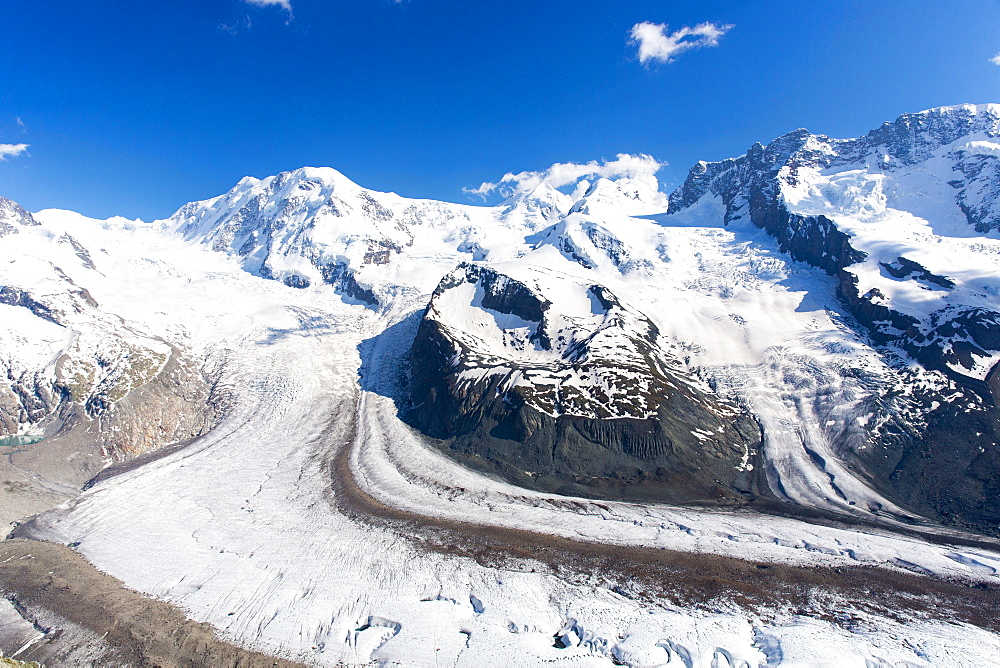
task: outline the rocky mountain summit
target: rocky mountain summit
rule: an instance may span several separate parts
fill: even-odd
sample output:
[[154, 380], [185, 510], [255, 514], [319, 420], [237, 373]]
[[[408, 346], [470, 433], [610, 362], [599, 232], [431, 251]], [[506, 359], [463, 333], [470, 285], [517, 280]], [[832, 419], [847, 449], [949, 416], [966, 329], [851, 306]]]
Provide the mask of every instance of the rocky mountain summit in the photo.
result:
[[623, 303], [609, 290], [599, 285], [559, 284], [559, 297], [545, 297], [539, 281], [522, 282], [487, 266], [464, 263], [444, 277], [432, 296], [410, 351], [413, 407], [407, 417], [430, 436], [447, 440], [449, 449], [474, 467], [501, 474], [525, 486], [573, 494], [683, 501], [751, 498], [767, 491], [759, 476], [760, 427], [748, 414], [715, 398], [711, 389], [690, 376], [660, 337], [657, 327], [646, 317]]

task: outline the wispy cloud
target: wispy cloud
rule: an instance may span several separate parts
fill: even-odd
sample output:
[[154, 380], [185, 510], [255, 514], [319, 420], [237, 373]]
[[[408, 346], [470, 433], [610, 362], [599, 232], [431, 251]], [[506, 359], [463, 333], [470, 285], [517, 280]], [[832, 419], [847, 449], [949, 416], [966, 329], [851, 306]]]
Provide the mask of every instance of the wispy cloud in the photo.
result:
[[3, 161], [10, 157], [16, 157], [21, 155], [27, 151], [29, 145], [24, 143], [18, 144], [0, 144], [0, 161]]
[[631, 27], [629, 42], [638, 46], [638, 56], [641, 63], [645, 64], [651, 60], [666, 63], [673, 62], [680, 53], [697, 48], [717, 46], [721, 37], [735, 26], [729, 24], [701, 23], [692, 27], [685, 26], [671, 33], [667, 33], [668, 25], [648, 22], [640, 22]]
[[990, 62], [996, 65], [1000, 66], [1000, 53], [991, 58]]
[[22, 132], [26, 134], [27, 133], [27, 129], [25, 124], [21, 118], [17, 117], [15, 120], [15, 122], [17, 126]]
[[249, 16], [244, 16], [242, 20], [235, 21], [230, 24], [223, 22], [219, 24], [218, 28], [223, 31], [231, 35], [237, 35], [240, 30], [245, 30], [250, 31], [252, 28], [252, 23]]
[[614, 161], [578, 163], [557, 163], [543, 171], [524, 171], [516, 174], [508, 173], [497, 182], [485, 182], [476, 188], [463, 188], [464, 192], [484, 197], [495, 192], [505, 196], [510, 196], [530, 191], [544, 183], [556, 188], [577, 183], [581, 179], [588, 177], [616, 178], [621, 177], [635, 178], [652, 176], [665, 165], [648, 155], [619, 154]]
[[[291, 23], [292, 19], [292, 0], [241, 0], [246, 4], [261, 7], [278, 7], [285, 10], [288, 14], [288, 19], [287, 23]], [[232, 34], [236, 34], [240, 26], [233, 24], [227, 24], [223, 23], [218, 26], [223, 30]], [[401, 4], [408, 0], [390, 0], [395, 4]], [[250, 29], [248, 24], [247, 29]]]
[[280, 7], [291, 13], [292, 9], [290, 0], [243, 0], [245, 3], [261, 7], [274, 6]]

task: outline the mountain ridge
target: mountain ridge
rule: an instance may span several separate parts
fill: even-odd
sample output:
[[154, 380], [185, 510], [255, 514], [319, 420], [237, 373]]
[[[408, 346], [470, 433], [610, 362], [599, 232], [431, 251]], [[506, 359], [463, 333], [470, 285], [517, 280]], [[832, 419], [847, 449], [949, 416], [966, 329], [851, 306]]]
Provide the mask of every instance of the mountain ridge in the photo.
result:
[[[1000, 359], [1000, 280], [994, 266], [1000, 247], [993, 193], [1000, 188], [999, 105], [960, 105], [904, 115], [857, 139], [836, 140], [799, 129], [726, 161], [695, 164], [684, 184], [669, 195], [657, 191], [655, 176], [579, 179], [569, 195], [543, 181], [493, 207], [410, 199], [365, 189], [332, 168], [304, 168], [261, 179], [247, 177], [219, 197], [189, 203], [156, 224], [109, 222], [107, 233], [135, 239], [140, 253], [156, 238], [216, 254], [224, 265], [300, 292], [304, 300], [328, 290], [387, 319], [424, 314], [410, 353], [411, 395], [399, 411], [425, 430], [446, 453], [485, 457], [527, 486], [532, 482], [512, 466], [528, 443], [539, 454], [562, 449], [564, 462], [589, 460], [596, 468], [548, 470], [547, 490], [607, 476], [618, 443], [645, 440], [619, 430], [628, 419], [672, 435], [657, 448], [685, 450], [689, 463], [707, 454], [718, 425], [703, 429], [691, 409], [675, 407], [673, 417], [642, 397], [670, 396], [670, 382], [703, 406], [722, 406], [749, 419], [727, 453], [689, 490], [674, 496], [678, 484], [642, 465], [614, 484], [616, 495], [659, 484], [652, 497], [675, 500], [714, 497], [720, 480], [750, 471], [761, 480], [724, 483], [739, 498], [768, 493], [787, 502], [882, 518], [904, 518], [911, 512], [989, 532], [997, 510], [991, 475], [1000, 468], [993, 371]], [[59, 212], [20, 213], [14, 204], [2, 207], [12, 239], [37, 226], [39, 244], [62, 243], [67, 280], [50, 278], [58, 293], [49, 294], [11, 269], [3, 277], [6, 303], [45, 321], [65, 299], [83, 299], [80, 309], [106, 309], [93, 273], [109, 265], [101, 247], [70, 228]], [[489, 274], [539, 308], [490, 307]], [[562, 424], [589, 419], [588, 436], [567, 447]], [[452, 308], [441, 306], [462, 285], [486, 292]], [[484, 314], [471, 331], [464, 319], [477, 308]], [[611, 392], [596, 393], [595, 378], [604, 377]], [[645, 394], [630, 390], [658, 377]], [[578, 358], [558, 340], [577, 343]], [[594, 341], [612, 342], [597, 356]], [[518, 382], [500, 380], [519, 368]], [[521, 428], [493, 428], [513, 419]]]

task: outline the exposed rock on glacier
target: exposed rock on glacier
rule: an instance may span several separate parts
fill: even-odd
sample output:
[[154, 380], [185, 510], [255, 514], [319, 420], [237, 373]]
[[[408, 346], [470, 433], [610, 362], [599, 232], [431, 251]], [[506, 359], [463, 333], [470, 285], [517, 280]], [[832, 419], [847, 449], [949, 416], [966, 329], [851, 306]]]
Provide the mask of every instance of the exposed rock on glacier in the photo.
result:
[[760, 427], [749, 415], [718, 400], [708, 387], [686, 374], [649, 319], [624, 304], [608, 289], [599, 285], [557, 285], [548, 287], [564, 296], [556, 304], [543, 290], [482, 265], [464, 264], [443, 278], [431, 299], [411, 350], [411, 421], [468, 464], [532, 488], [575, 494], [674, 501], [749, 500], [768, 491], [760, 473]]

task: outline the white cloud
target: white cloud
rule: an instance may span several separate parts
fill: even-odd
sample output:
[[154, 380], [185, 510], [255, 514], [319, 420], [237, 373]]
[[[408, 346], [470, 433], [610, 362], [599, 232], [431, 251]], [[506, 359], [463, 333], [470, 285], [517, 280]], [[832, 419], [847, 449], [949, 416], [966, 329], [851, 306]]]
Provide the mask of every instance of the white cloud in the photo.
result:
[[[264, 7], [273, 6], [283, 8], [291, 17], [292, 11], [291, 0], [242, 0], [244, 3], [260, 7]], [[234, 33], [234, 27], [223, 23], [219, 27], [228, 32]], [[396, 4], [400, 4], [406, 0], [392, 0]]]
[[472, 195], [477, 195], [484, 198], [499, 187], [499, 183], [484, 182], [477, 188], [462, 187], [463, 192]]
[[291, 0], [243, 0], [245, 3], [261, 7], [276, 6], [283, 8], [290, 13], [292, 11], [291, 4]]
[[9, 157], [16, 157], [26, 152], [29, 145], [27, 144], [21, 143], [19, 144], [0, 144], [0, 161], [5, 160]]
[[556, 188], [577, 183], [581, 178], [590, 177], [616, 178], [623, 177], [632, 178], [651, 177], [665, 165], [648, 155], [619, 154], [614, 161], [579, 163], [557, 163], [543, 171], [524, 171], [516, 174], [508, 173], [497, 182], [485, 182], [476, 188], [463, 188], [464, 192], [483, 197], [494, 192], [507, 196], [528, 192], [544, 183]]
[[290, 23], [292, 19], [292, 0], [243, 0], [246, 4], [255, 6], [256, 7], [279, 7], [287, 12], [288, 12], [288, 22]]
[[237, 35], [240, 30], [252, 31], [252, 23], [249, 16], [245, 16], [241, 19], [230, 24], [223, 22], [218, 25], [219, 29], [231, 35]]
[[25, 124], [21, 118], [17, 117], [15, 122], [18, 127], [22, 132], [27, 133], [27, 129]]
[[640, 62], [644, 64], [651, 60], [667, 63], [674, 61], [676, 56], [685, 51], [703, 47], [717, 46], [721, 37], [735, 26], [728, 24], [717, 24], [705, 22], [692, 27], [685, 26], [672, 33], [667, 33], [667, 25], [648, 22], [634, 24], [630, 31], [630, 43], [638, 45], [638, 54]]
[[1000, 53], [999, 53], [989, 60], [991, 61], [990, 62], [996, 65], [1000, 66]]

